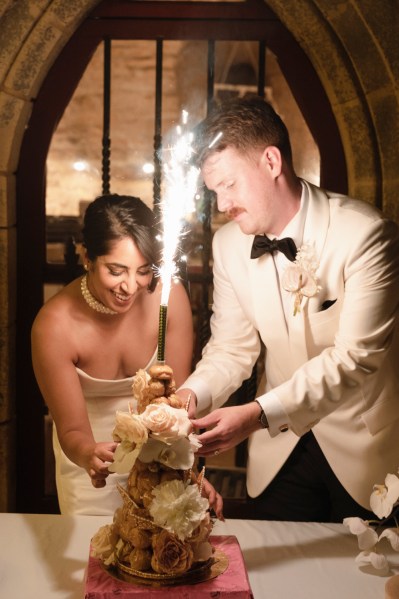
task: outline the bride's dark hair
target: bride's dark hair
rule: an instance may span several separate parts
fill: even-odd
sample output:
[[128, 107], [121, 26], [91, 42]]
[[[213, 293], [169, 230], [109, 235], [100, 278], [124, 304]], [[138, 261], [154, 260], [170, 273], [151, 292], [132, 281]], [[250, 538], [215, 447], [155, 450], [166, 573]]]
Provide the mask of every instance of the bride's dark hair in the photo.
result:
[[[155, 266], [159, 264], [160, 258], [160, 247], [157, 238], [158, 230], [154, 213], [141, 199], [131, 196], [122, 196], [117, 194], [101, 195], [88, 205], [84, 217], [82, 233], [83, 237], [83, 245], [86, 249], [89, 260], [93, 261], [98, 257], [109, 253], [112, 243], [126, 237], [131, 238], [148, 263]], [[150, 286], [151, 290], [155, 287], [156, 281], [154, 277]]]

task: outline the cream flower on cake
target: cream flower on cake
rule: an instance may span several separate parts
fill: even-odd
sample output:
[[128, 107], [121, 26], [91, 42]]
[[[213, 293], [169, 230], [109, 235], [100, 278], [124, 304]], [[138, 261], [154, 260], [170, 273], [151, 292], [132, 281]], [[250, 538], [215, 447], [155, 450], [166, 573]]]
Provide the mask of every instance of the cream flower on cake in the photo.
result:
[[132, 389], [134, 398], [138, 401], [142, 400], [143, 393], [147, 386], [150, 379], [150, 375], [143, 369], [139, 369], [136, 373], [133, 379]]
[[151, 432], [151, 436], [166, 443], [170, 443], [174, 441], [179, 437], [187, 437], [192, 430], [192, 424], [185, 409], [177, 408], [173, 408], [166, 404], [149, 404], [141, 415], [142, 420], [145, 425]]
[[213, 547], [209, 541], [204, 541], [197, 544], [191, 544], [193, 552], [193, 561], [198, 562], [204, 562], [211, 558], [213, 554]]
[[194, 453], [197, 449], [193, 447], [189, 440], [185, 437], [181, 437], [171, 443], [166, 443], [161, 440], [150, 437], [146, 445], [141, 449], [140, 456], [140, 461], [147, 463], [154, 461], [162, 464], [176, 470], [189, 470], [194, 465]]
[[192, 534], [187, 540], [192, 546], [195, 562], [200, 561], [206, 561], [213, 555], [213, 548], [211, 544], [208, 540], [210, 534], [213, 527], [213, 523], [208, 512], [198, 527], [194, 530]]
[[119, 537], [115, 532], [113, 524], [109, 524], [101, 527], [93, 537], [91, 540], [91, 556], [99, 558], [106, 565], [110, 565], [115, 563], [115, 551]]
[[154, 498], [149, 507], [149, 511], [156, 525], [161, 527], [173, 533], [181, 540], [187, 539], [200, 524], [206, 515], [208, 507], [208, 500], [202, 497], [197, 485], [193, 484], [186, 484], [179, 480], [172, 480], [160, 484], [152, 490]]
[[142, 444], [146, 442], [148, 435], [147, 429], [140, 416], [126, 412], [116, 411], [116, 423], [112, 433], [115, 441], [128, 441], [137, 444]]
[[202, 448], [202, 444], [198, 438], [197, 434], [193, 433], [192, 433], [188, 435], [188, 439], [190, 443], [192, 449], [195, 453], [201, 446]]
[[139, 369], [133, 379], [132, 389], [134, 397], [137, 403], [137, 410], [140, 415], [145, 409], [149, 402], [148, 392], [148, 388], [150, 379], [150, 375], [143, 369]]
[[122, 474], [128, 473], [133, 466], [140, 452], [142, 447], [146, 442], [148, 438], [148, 431], [140, 416], [134, 414], [116, 411], [116, 424], [113, 431], [113, 439], [119, 443], [114, 453], [114, 462], [107, 468], [111, 472], [116, 472]]
[[186, 543], [164, 529], [160, 534], [154, 536], [153, 545], [153, 557], [151, 563], [154, 570], [159, 573], [177, 575], [182, 574], [190, 568], [193, 562], [193, 552], [189, 543]]

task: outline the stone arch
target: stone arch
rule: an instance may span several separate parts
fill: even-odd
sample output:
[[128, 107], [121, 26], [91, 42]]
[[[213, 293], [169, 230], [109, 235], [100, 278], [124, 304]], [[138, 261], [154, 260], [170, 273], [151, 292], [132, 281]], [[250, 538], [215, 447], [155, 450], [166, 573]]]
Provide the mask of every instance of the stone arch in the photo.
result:
[[[398, 12], [396, 2], [371, 3], [366, 0], [345, 0], [332, 2], [324, 0], [268, 0], [267, 4], [291, 32], [307, 54], [325, 88], [338, 124], [347, 161], [349, 193], [381, 206], [393, 218], [399, 218], [397, 152], [399, 120], [398, 95], [399, 63], [394, 36], [388, 34], [398, 27]], [[84, 0], [33, 2], [26, 0], [4, 0], [0, 5], [0, 194], [0, 469], [4, 478], [1, 485], [5, 495], [0, 496], [0, 508], [6, 510], [11, 493], [8, 472], [12, 471], [12, 449], [16, 359], [14, 348], [15, 318], [17, 236], [16, 209], [16, 176], [21, 144], [38, 90], [57, 56], [79, 25], [100, 0]]]
[[292, 33], [309, 57], [328, 95], [340, 132], [348, 166], [349, 191], [351, 195], [360, 197], [380, 206], [393, 218], [399, 218], [397, 198], [398, 184], [398, 170], [396, 165], [399, 113], [397, 83], [399, 72], [399, 64], [397, 50], [394, 45], [393, 32], [398, 30], [399, 22], [397, 3], [370, 3], [364, 0], [352, 0], [341, 2], [327, 2], [323, 0], [316, 0], [299, 3], [281, 0], [268, 0], [268, 4], [284, 24]]
[[0, 230], [0, 511], [15, 511], [15, 416], [17, 409], [15, 398], [17, 359], [15, 350], [16, 330], [16, 282], [17, 260], [16, 183], [19, 155], [24, 132], [28, 124], [34, 101], [42, 83], [58, 54], [79, 25], [100, 0], [73, 0], [67, 3], [57, 0], [45, 2], [32, 2], [28, 0], [7, 0], [0, 3]]

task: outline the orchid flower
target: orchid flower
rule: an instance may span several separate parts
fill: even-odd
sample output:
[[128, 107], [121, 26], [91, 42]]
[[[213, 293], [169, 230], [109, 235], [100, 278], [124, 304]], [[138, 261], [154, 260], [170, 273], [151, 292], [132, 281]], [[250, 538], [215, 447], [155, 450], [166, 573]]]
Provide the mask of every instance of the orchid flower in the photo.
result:
[[378, 534], [374, 529], [370, 527], [369, 522], [357, 517], [350, 517], [344, 519], [343, 523], [348, 527], [351, 533], [356, 535], [358, 539], [358, 544], [360, 549], [365, 550], [369, 550], [376, 546], [378, 542]]
[[[399, 526], [396, 518], [399, 505], [399, 480], [398, 476], [388, 473], [383, 484], [374, 485], [373, 491], [370, 498], [370, 504], [371, 508], [379, 520], [364, 520], [358, 517], [346, 518], [342, 521], [349, 529], [351, 533], [356, 535], [358, 539], [358, 544], [361, 551], [356, 558], [356, 562], [361, 566], [370, 565], [381, 573], [389, 573], [389, 564], [387, 559], [384, 554], [377, 551], [377, 545], [383, 538], [387, 539], [393, 550], [399, 551]], [[386, 528], [387, 524], [392, 520], [395, 521], [396, 528]], [[381, 534], [378, 533], [382, 530]]]
[[359, 566], [365, 566], [370, 565], [377, 570], [379, 570], [381, 574], [389, 572], [389, 566], [388, 562], [386, 558], [383, 554], [372, 551], [363, 551], [359, 553], [355, 560]]
[[374, 485], [374, 488], [370, 498], [370, 505], [372, 510], [380, 519], [389, 517], [395, 504], [398, 500], [399, 496], [399, 478], [393, 474], [387, 474], [384, 485]]

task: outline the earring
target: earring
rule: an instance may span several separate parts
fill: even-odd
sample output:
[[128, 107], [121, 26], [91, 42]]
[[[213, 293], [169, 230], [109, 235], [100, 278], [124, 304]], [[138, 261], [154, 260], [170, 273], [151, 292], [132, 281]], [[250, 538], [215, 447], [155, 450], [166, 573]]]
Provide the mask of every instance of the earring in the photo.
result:
[[84, 270], [87, 271], [89, 270], [88, 263], [84, 263]]

